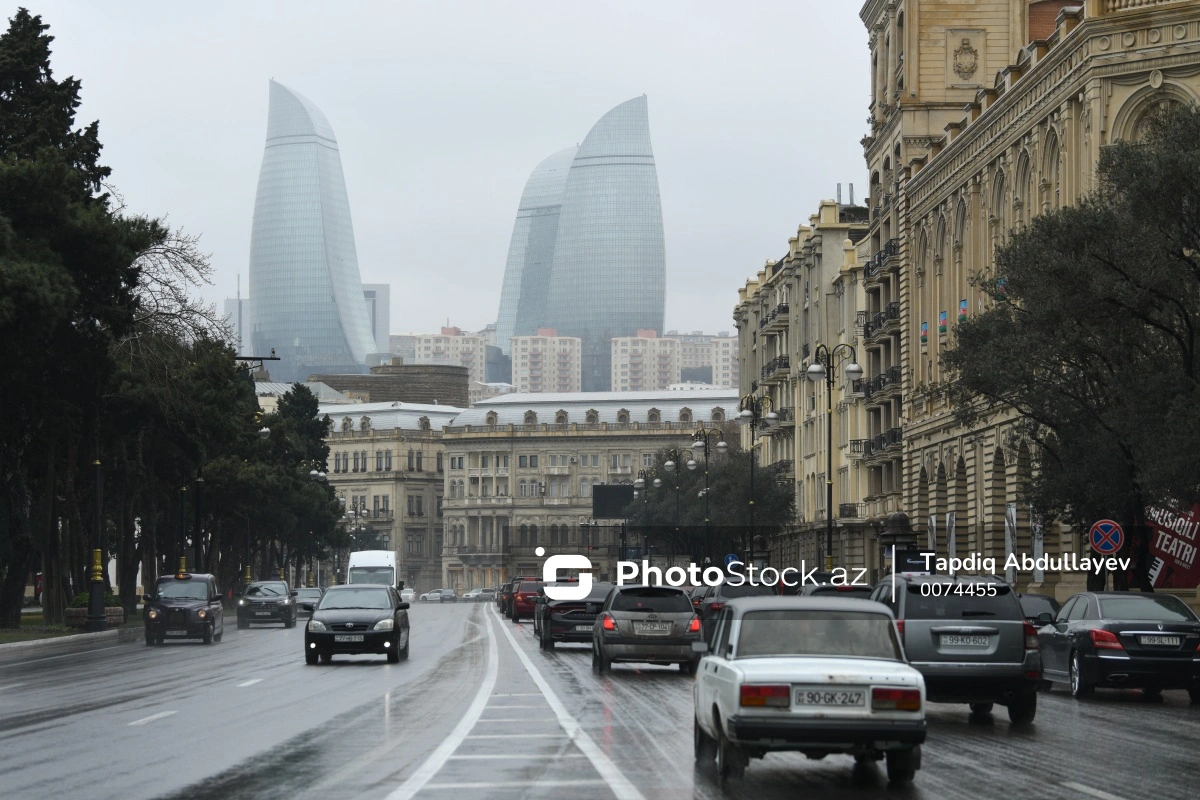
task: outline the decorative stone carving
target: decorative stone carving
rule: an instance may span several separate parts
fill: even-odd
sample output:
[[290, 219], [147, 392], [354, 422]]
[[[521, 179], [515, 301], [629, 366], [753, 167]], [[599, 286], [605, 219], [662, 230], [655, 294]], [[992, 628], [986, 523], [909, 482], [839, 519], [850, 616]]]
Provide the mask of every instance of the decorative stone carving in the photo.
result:
[[954, 50], [953, 57], [954, 72], [964, 81], [970, 80], [978, 71], [979, 59], [979, 53], [971, 44], [970, 39], [963, 38], [959, 47]]

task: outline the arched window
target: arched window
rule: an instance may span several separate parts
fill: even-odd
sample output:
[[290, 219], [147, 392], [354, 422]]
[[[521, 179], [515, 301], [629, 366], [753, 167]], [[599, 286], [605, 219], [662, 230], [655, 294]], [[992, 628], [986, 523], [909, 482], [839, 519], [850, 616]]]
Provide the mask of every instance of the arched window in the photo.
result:
[[692, 421], [692, 411], [688, 408], [683, 408], [679, 413], [679, 423], [690, 424]]
[[531, 410], [524, 413], [524, 424], [529, 425], [537, 425], [537, 417], [536, 413]]
[[1041, 187], [1044, 191], [1043, 208], [1047, 211], [1055, 210], [1061, 207], [1061, 191], [1059, 163], [1060, 159], [1059, 142], [1057, 134], [1053, 128], [1048, 131], [1044, 154]]
[[527, 493], [528, 487], [526, 481], [522, 479], [519, 482], [519, 496], [524, 497], [528, 496]]
[[1028, 154], [1023, 152], [1019, 159], [1016, 174], [1016, 181], [1014, 188], [1013, 206], [1014, 210], [1013, 219], [1014, 227], [1019, 229], [1027, 225], [1033, 214], [1032, 203], [1033, 193], [1031, 164]]
[[519, 542], [521, 545], [525, 545], [529, 544], [528, 538], [529, 536], [529, 529], [528, 525], [522, 524], [519, 528]]
[[586, 424], [599, 424], [599, 413], [594, 409], [589, 409], [586, 414]]
[[351, 418], [346, 417], [342, 419], [341, 427], [341, 432], [346, 433], [353, 431], [353, 424]]
[[498, 417], [496, 411], [489, 411], [487, 414], [485, 419], [486, 425], [494, 427], [497, 423]]
[[553, 546], [559, 544], [559, 528], [557, 524], [552, 524], [550, 527], [550, 544]]
[[568, 413], [564, 410], [559, 410], [555, 416], [555, 423], [559, 425], [564, 425], [568, 424]]
[[370, 430], [371, 425], [370, 418], [364, 415], [360, 420], [360, 430], [365, 432]]
[[647, 418], [648, 423], [661, 423], [661, 413], [656, 407], [648, 411]]
[[714, 408], [711, 414], [711, 421], [715, 423], [721, 423], [725, 421], [725, 413], [723, 408]]
[[528, 543], [531, 545], [538, 545], [538, 529], [536, 524], [531, 524], [529, 527], [530, 542]]
[[432, 426], [430, 418], [426, 416], [419, 417], [419, 429], [423, 431], [430, 431]]
[[586, 497], [590, 496], [590, 483], [588, 478], [580, 478], [580, 484], [579, 497]]
[[628, 409], [620, 409], [617, 414], [617, 420], [618, 424], [628, 424], [630, 417]]

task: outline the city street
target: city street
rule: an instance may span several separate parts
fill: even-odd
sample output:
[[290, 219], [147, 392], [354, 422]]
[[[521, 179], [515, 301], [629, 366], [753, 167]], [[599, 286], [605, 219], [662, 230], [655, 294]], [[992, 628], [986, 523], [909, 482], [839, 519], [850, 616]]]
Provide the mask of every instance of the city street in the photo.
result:
[[695, 770], [692, 755], [691, 681], [671, 668], [617, 666], [609, 676], [593, 675], [587, 646], [560, 646], [551, 654], [538, 649], [528, 622], [517, 626], [497, 615], [490, 604], [414, 604], [411, 659], [390, 666], [380, 657], [337, 657], [331, 665], [307, 667], [301, 657], [303, 628], [228, 629], [220, 644], [119, 645], [72, 655], [0, 657], [0, 766], [6, 796], [178, 797], [561, 798], [871, 797], [1180, 798], [1194, 797], [1193, 755], [1200, 744], [1200, 708], [1188, 706], [1185, 692], [1167, 692], [1162, 703], [1145, 703], [1136, 692], [1102, 692], [1081, 703], [1060, 690], [1043, 696], [1036, 723], [1025, 731], [1011, 727], [1002, 708], [992, 717], [970, 719], [965, 707], [932, 705], [923, 767], [911, 789], [889, 789], [880, 766], [856, 767], [848, 756], [812, 762], [797, 754], [775, 754], [751, 763], [744, 780], [721, 787], [711, 767]]

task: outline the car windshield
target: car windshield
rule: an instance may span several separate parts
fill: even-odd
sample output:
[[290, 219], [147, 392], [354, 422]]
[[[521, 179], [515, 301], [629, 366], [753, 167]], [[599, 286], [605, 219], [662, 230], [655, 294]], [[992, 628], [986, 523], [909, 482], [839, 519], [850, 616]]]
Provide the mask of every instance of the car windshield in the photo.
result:
[[1002, 620], [1024, 620], [1020, 604], [1016, 602], [1008, 585], [992, 582], [970, 582], [931, 581], [911, 583], [908, 588], [907, 601], [904, 617], [914, 619], [955, 619], [982, 618]]
[[517, 590], [518, 593], [536, 593], [545, 585], [541, 582], [527, 581], [526, 582], [522, 582]]
[[693, 612], [693, 606], [682, 590], [663, 587], [627, 588], [618, 593], [612, 602], [611, 610], [664, 613], [674, 613]]
[[1020, 598], [1021, 607], [1026, 617], [1034, 618], [1043, 613], [1050, 613], [1053, 617], [1057, 612], [1057, 610], [1049, 598], [1041, 596], [1032, 595], [1027, 595]]
[[772, 596], [778, 594], [773, 587], [746, 583], [741, 585], [737, 585], [725, 584], [720, 588], [719, 593], [723, 598], [734, 598], [758, 596]]
[[853, 611], [803, 611], [786, 609], [748, 612], [742, 617], [736, 649], [737, 657], [793, 657], [797, 656], [874, 658], [902, 661], [903, 657], [891, 618], [883, 614]]
[[1100, 616], [1105, 619], [1128, 620], [1146, 620], [1180, 622], [1195, 622], [1198, 618], [1184, 603], [1174, 596], [1166, 595], [1149, 594], [1120, 597], [1100, 597]]
[[319, 610], [342, 609], [389, 609], [391, 604], [388, 592], [384, 589], [378, 588], [357, 588], [326, 592], [319, 605]]
[[322, 595], [321, 590], [317, 589], [299, 589], [296, 597], [306, 599], [318, 598]]
[[391, 566], [356, 566], [349, 569], [347, 584], [378, 584], [388, 586], [393, 585], [394, 571]]
[[159, 584], [157, 588], [159, 599], [206, 599], [208, 595], [208, 587], [206, 583], [202, 582], [176, 580]]
[[253, 584], [246, 589], [245, 597], [280, 597], [286, 595], [286, 586], [282, 583], [266, 583], [264, 584]]

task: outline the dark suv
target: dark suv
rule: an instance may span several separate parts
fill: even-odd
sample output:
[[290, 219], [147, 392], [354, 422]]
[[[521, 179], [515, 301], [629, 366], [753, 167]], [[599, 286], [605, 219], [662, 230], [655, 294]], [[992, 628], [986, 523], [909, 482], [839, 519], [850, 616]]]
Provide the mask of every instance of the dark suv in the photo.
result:
[[777, 596], [779, 591], [774, 587], [746, 582], [736, 585], [726, 582], [713, 587], [705, 587], [697, 605], [693, 600], [693, 605], [700, 618], [705, 641], [709, 641], [717, 616], [730, 599], [757, 596]]
[[143, 595], [144, 607], [145, 641], [148, 646], [162, 643], [167, 639], [200, 639], [206, 644], [220, 641], [223, 634], [223, 612], [220, 595], [213, 575], [181, 572], [173, 575], [158, 577], [154, 595]]
[[876, 585], [871, 598], [892, 608], [908, 659], [924, 675], [929, 702], [967, 703], [974, 713], [988, 713], [996, 702], [1007, 706], [1011, 722], [1022, 723], [1032, 721], [1036, 713], [1038, 683], [1042, 680], [1042, 663], [1037, 631], [1025, 618], [1018, 597], [1009, 585], [996, 576], [895, 575]]
[[239, 629], [247, 628], [252, 623], [277, 623], [282, 622], [285, 628], [293, 628], [296, 623], [296, 591], [292, 591], [285, 581], [254, 581], [246, 586], [243, 596], [239, 599], [237, 609], [237, 623]]

